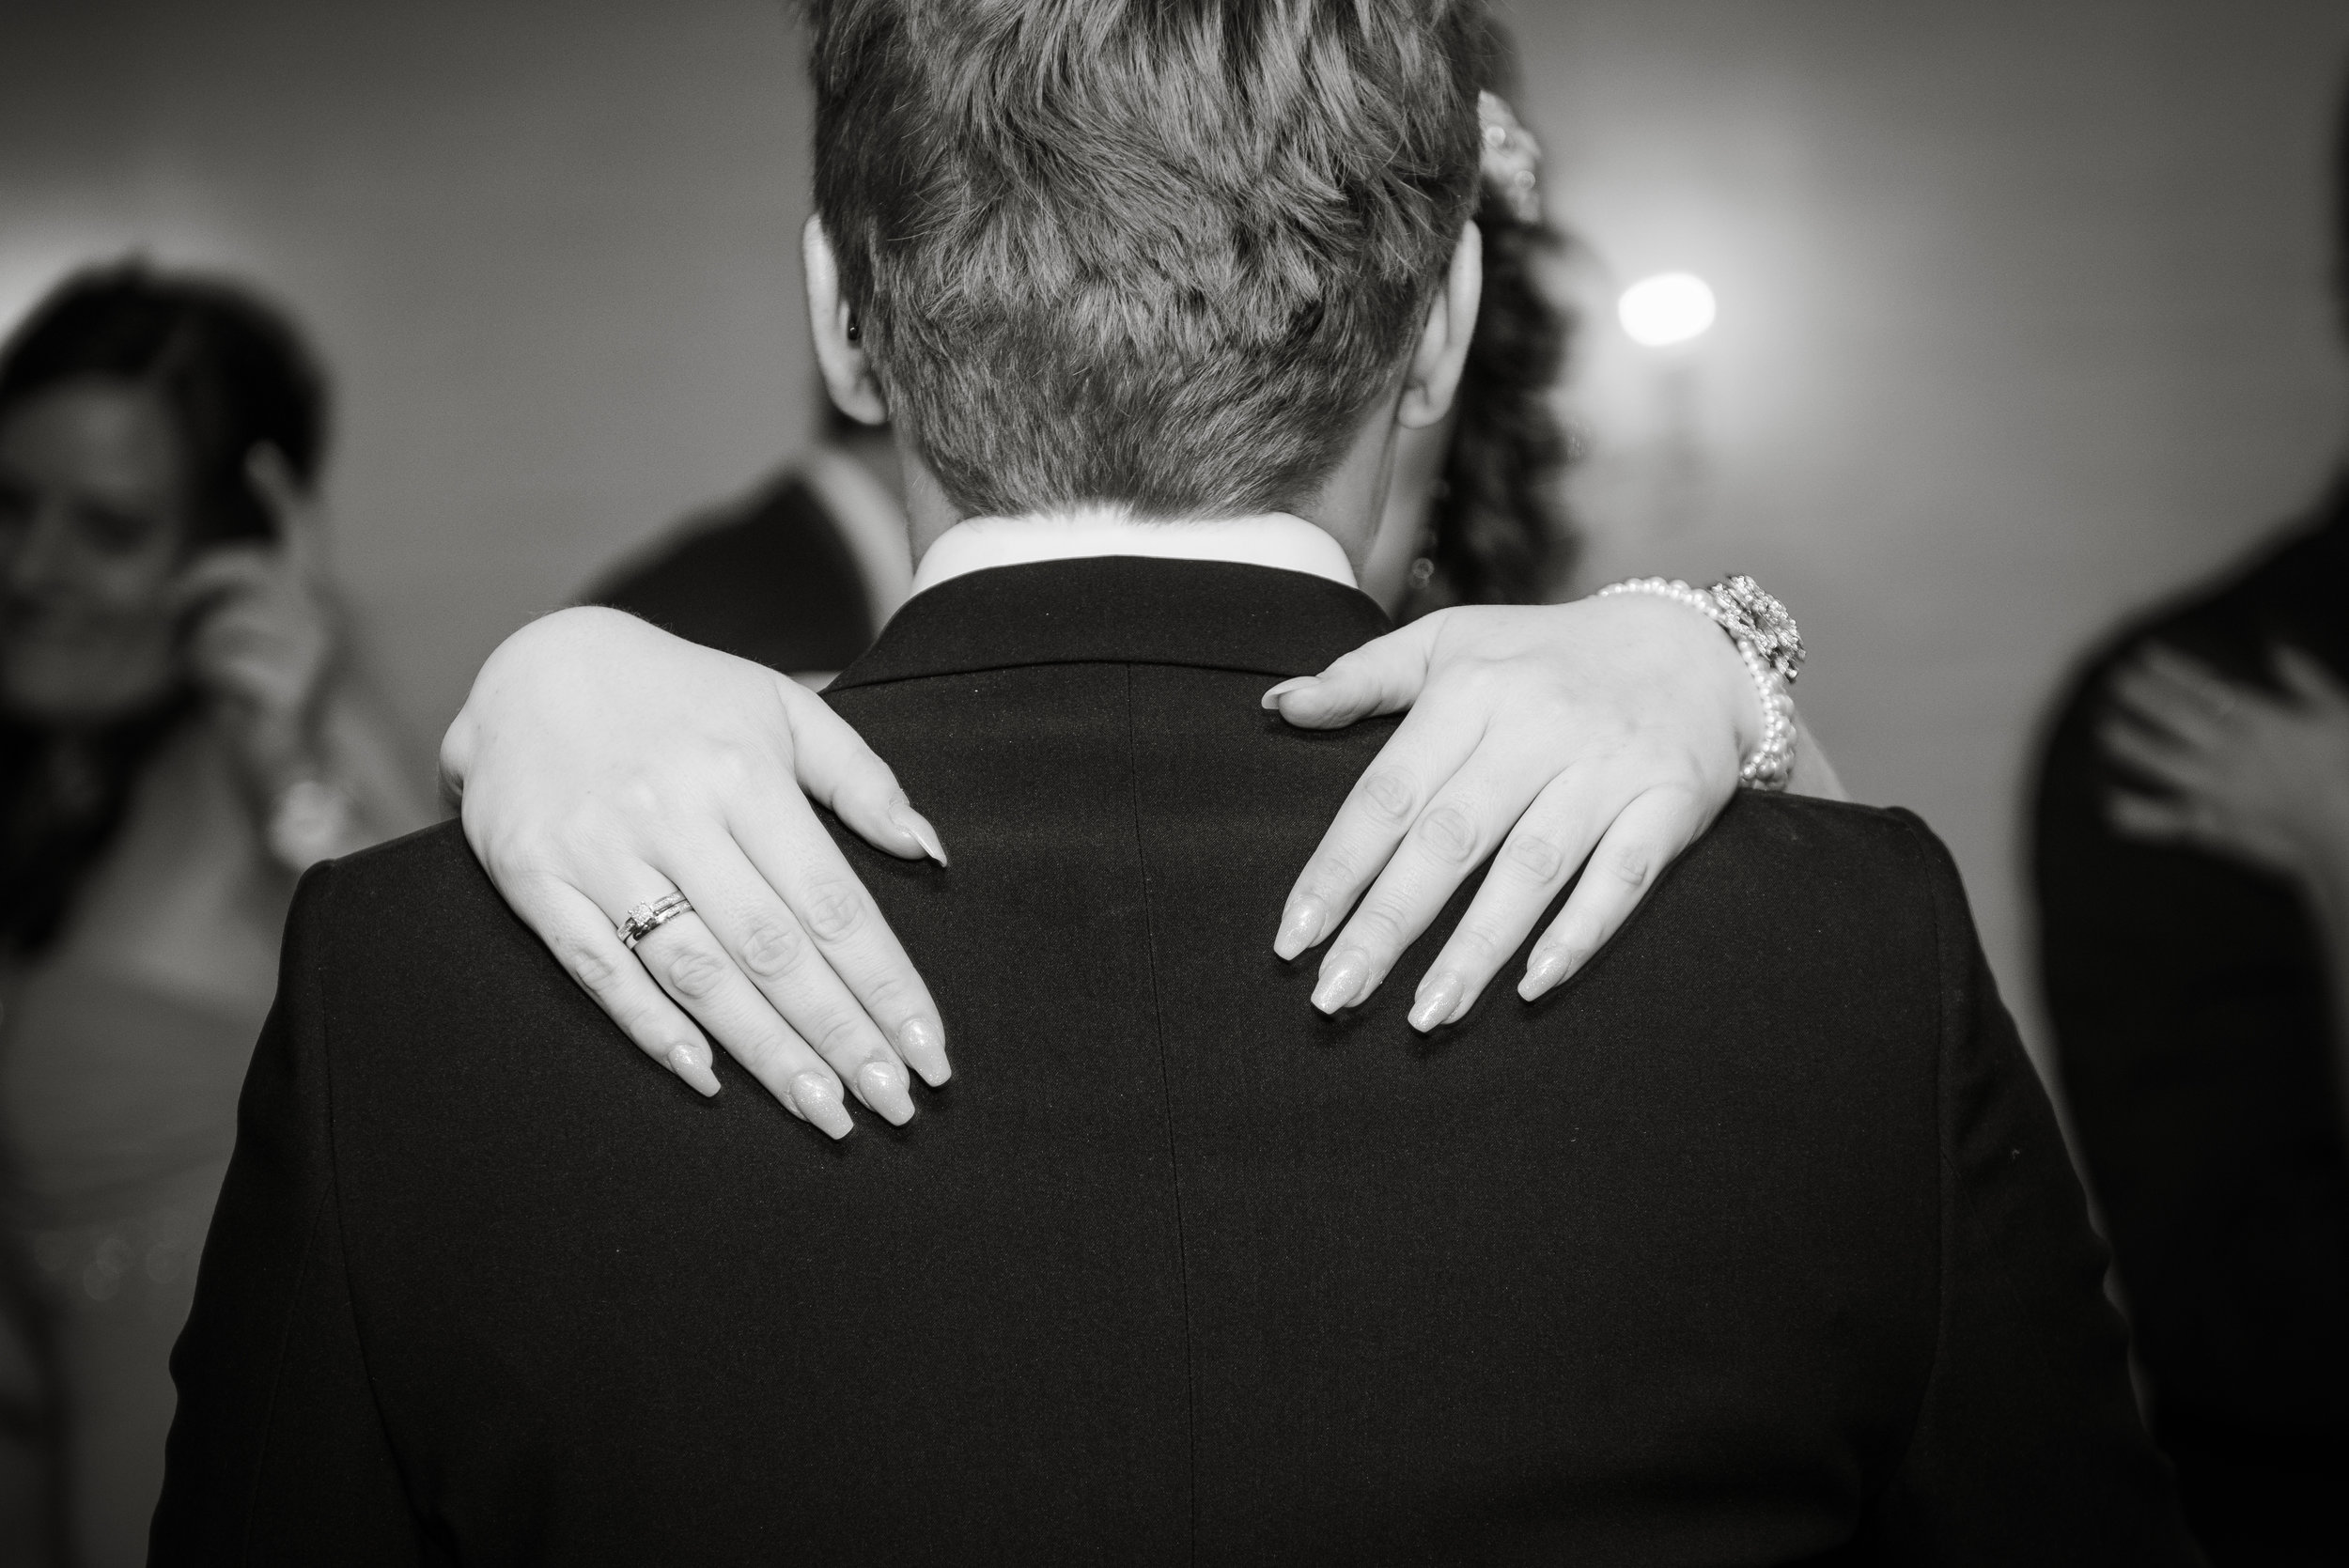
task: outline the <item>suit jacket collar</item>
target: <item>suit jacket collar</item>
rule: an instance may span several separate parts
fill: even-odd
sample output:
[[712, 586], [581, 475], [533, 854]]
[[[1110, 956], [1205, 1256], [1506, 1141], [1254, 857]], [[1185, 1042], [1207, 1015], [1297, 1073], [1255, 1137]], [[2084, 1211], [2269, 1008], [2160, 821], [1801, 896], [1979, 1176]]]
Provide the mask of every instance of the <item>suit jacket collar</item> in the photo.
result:
[[1035, 664], [1129, 662], [1239, 670], [1278, 676], [1316, 674], [1342, 654], [1392, 629], [1384, 613], [1361, 591], [1309, 574], [1232, 563], [1104, 556], [990, 568], [957, 577], [912, 598], [897, 612], [873, 646], [832, 683], [832, 691], [922, 677]]

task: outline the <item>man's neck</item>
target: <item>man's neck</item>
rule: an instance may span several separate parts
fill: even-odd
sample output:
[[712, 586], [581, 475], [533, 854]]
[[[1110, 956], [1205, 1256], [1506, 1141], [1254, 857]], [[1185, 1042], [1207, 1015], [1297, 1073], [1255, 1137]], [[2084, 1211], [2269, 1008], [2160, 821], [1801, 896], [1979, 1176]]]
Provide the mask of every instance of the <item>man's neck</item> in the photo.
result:
[[1326, 531], [1298, 516], [1277, 513], [1247, 518], [1145, 522], [1111, 508], [1033, 516], [962, 520], [938, 536], [919, 562], [910, 587], [915, 594], [969, 572], [1013, 565], [1103, 556], [1234, 562], [1300, 572], [1355, 587], [1357, 579], [1344, 548]]

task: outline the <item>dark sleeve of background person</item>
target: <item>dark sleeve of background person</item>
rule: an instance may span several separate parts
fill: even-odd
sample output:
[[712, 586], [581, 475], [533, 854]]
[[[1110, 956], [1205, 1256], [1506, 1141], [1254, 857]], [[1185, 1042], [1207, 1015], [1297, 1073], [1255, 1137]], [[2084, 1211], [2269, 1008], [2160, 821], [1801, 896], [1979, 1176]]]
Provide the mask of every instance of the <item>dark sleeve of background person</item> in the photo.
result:
[[152, 1564], [329, 1561], [350, 1568], [436, 1561], [416, 1530], [363, 1363], [344, 1262], [330, 1142], [319, 959], [312, 915], [323, 872], [305, 875], [288, 925], [278, 998], [257, 1044], [240, 1104], [238, 1146], [216, 1212], [237, 1218], [209, 1235], [198, 1279], [229, 1276], [242, 1282], [237, 1291], [201, 1290], [171, 1363], [182, 1413], [194, 1406], [209, 1416], [198, 1430], [177, 1419], [167, 1445], [167, 1483], [151, 1529]]
[[2242, 680], [2272, 685], [2267, 650], [2279, 641], [2298, 646], [2349, 677], [2349, 619], [2338, 596], [2349, 574], [2349, 489], [2310, 527], [2234, 581], [2127, 631], [2077, 681], [2055, 725], [2037, 800], [2035, 862], [2043, 976], [2076, 1132], [2109, 1234], [2155, 1404], [2155, 1434], [2177, 1464], [2187, 1514], [2222, 1563], [2234, 1541], [2264, 1536], [2349, 1550], [2349, 1515], [2338, 1504], [2349, 1463], [2349, 1176], [2337, 1113], [2326, 976], [2313, 924], [2286, 884], [2205, 854], [2124, 841], [2107, 823], [2104, 800], [2118, 777], [2097, 740], [2108, 675], [2123, 659], [2158, 640]]
[[843, 670], [877, 635], [865, 585], [850, 548], [813, 488], [788, 474], [749, 498], [708, 519], [690, 520], [581, 597], [582, 602], [625, 610], [690, 641], [754, 661], [786, 674]]

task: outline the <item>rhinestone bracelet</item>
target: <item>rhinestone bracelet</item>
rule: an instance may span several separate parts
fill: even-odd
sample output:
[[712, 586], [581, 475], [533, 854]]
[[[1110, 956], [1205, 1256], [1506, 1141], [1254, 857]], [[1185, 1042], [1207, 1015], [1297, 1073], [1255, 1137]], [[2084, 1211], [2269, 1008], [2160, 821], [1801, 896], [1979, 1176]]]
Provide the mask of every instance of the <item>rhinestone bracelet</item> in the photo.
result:
[[[1740, 767], [1741, 784], [1765, 790], [1784, 790], [1791, 779], [1796, 756], [1797, 732], [1789, 684], [1803, 657], [1798, 634], [1781, 605], [1761, 591], [1750, 578], [1735, 577], [1710, 589], [1697, 589], [1685, 582], [1652, 577], [1627, 580], [1598, 589], [1599, 598], [1633, 591], [1665, 598], [1704, 614], [1730, 635], [1758, 691], [1764, 714], [1763, 738]], [[1783, 625], [1783, 634], [1772, 633], [1772, 646], [1766, 650], [1754, 626], [1760, 603]]]

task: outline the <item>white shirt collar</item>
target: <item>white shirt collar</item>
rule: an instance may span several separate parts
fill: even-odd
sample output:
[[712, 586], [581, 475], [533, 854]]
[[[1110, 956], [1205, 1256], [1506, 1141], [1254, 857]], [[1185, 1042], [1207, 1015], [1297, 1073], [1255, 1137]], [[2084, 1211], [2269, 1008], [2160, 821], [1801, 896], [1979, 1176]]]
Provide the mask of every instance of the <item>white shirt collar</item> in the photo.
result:
[[1069, 513], [968, 520], [950, 528], [934, 542], [914, 571], [910, 590], [915, 595], [958, 576], [992, 567], [1097, 556], [1127, 556], [1237, 563], [1301, 572], [1354, 587], [1358, 581], [1343, 547], [1325, 531], [1296, 516], [1277, 513], [1239, 519], [1145, 522], [1111, 509], [1087, 509]]

